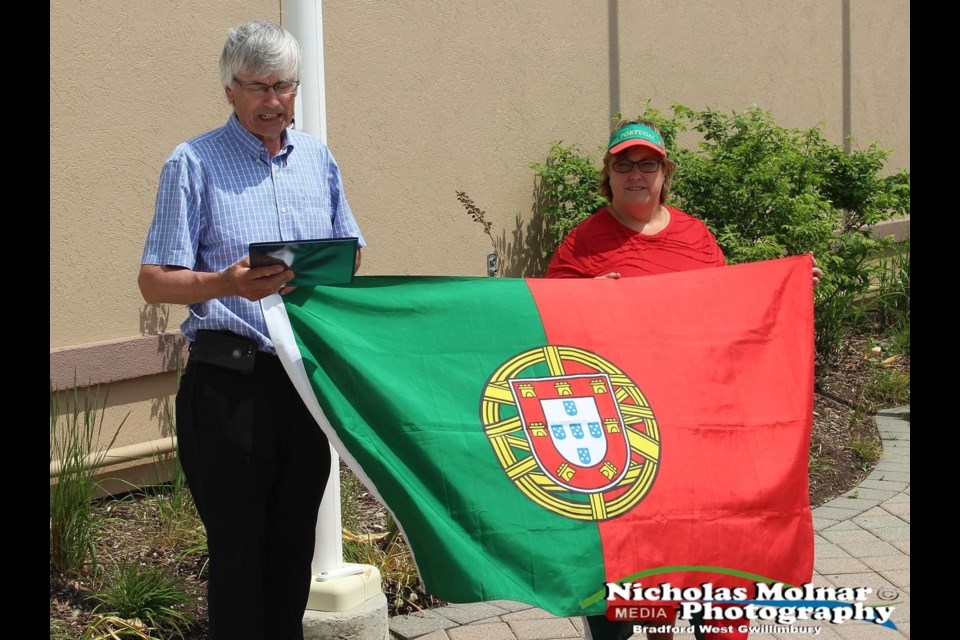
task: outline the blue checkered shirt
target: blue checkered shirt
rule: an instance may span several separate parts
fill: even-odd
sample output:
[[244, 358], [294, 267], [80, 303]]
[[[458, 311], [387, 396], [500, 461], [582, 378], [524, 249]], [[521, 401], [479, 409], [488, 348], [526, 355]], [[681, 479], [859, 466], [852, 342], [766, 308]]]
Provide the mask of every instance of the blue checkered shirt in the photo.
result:
[[[334, 237], [358, 237], [360, 247], [366, 245], [344, 195], [339, 168], [327, 147], [316, 138], [294, 129], [287, 129], [281, 153], [271, 158], [262, 143], [241, 125], [233, 114], [225, 125], [178, 145], [162, 167], [154, 215], [147, 237], [141, 264], [177, 266], [204, 272], [219, 272], [248, 255], [248, 243]], [[274, 352], [259, 303], [235, 295], [190, 305], [180, 331], [191, 342], [199, 329], [224, 330], [255, 339], [262, 350]]]

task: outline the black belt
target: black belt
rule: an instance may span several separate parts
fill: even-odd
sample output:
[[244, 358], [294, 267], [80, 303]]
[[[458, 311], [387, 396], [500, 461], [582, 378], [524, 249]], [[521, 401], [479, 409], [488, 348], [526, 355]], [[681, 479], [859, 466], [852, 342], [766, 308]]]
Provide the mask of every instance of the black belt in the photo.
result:
[[195, 340], [190, 343], [189, 350], [192, 359], [243, 373], [252, 373], [257, 358], [278, 358], [275, 354], [263, 351], [258, 351], [256, 341], [230, 332], [207, 330], [198, 330]]

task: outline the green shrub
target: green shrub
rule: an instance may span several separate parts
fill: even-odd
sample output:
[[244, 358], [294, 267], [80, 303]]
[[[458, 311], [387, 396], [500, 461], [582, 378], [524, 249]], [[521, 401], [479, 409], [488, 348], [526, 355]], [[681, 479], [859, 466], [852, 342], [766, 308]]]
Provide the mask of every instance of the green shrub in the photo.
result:
[[879, 245], [863, 227], [909, 212], [909, 174], [901, 172], [889, 177], [878, 176], [889, 153], [872, 144], [867, 150], [848, 152], [826, 140], [818, 128], [802, 130], [780, 127], [768, 113], [756, 107], [726, 116], [710, 109], [698, 112], [678, 105], [674, 107], [679, 129], [689, 127], [702, 137], [697, 149], [678, 148], [671, 152], [682, 168], [676, 175], [672, 192], [679, 206], [711, 224], [731, 264], [810, 252], [843, 266], [829, 269], [833, 277], [842, 274], [866, 284], [866, 278], [857, 259], [860, 253], [876, 250]]
[[550, 252], [557, 246], [572, 228], [607, 202], [598, 192], [599, 176], [599, 169], [589, 157], [582, 155], [577, 145], [564, 146], [561, 142], [552, 142], [548, 159], [545, 163], [531, 163], [530, 167], [537, 172], [540, 204], [540, 213], [547, 218], [552, 242], [549, 248]]
[[[768, 113], [757, 107], [728, 115], [709, 109], [698, 111], [676, 104], [670, 117], [648, 106], [637, 118], [656, 122], [662, 131], [669, 155], [678, 162], [669, 202], [702, 219], [712, 229], [730, 264], [812, 253], [826, 274], [815, 292], [817, 362], [826, 369], [838, 349], [844, 328], [861, 317], [863, 296], [877, 280], [878, 259], [890, 246], [890, 242], [873, 238], [866, 226], [910, 212], [910, 175], [904, 171], [881, 176], [888, 153], [876, 144], [849, 153], [826, 140], [818, 128], [803, 130], [780, 127]], [[581, 153], [577, 146], [553, 142], [548, 162], [529, 165], [537, 172], [538, 190], [545, 195], [539, 212], [546, 218], [554, 248], [575, 225], [605, 203], [598, 194], [599, 162]], [[696, 148], [680, 147], [676, 140], [683, 131], [695, 132], [699, 139]], [[897, 280], [906, 284], [907, 297], [896, 302], [909, 308], [909, 245], [905, 253], [906, 277]]]

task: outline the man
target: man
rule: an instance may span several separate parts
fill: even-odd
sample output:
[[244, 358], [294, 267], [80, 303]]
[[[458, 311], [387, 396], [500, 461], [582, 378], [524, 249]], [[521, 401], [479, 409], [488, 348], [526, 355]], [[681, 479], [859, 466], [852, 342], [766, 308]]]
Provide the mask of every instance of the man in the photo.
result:
[[210, 564], [208, 590], [210, 639], [303, 640], [302, 619], [308, 597], [318, 509], [330, 469], [329, 444], [286, 375], [269, 336], [258, 300], [280, 291], [295, 274], [281, 265], [250, 268], [247, 252], [249, 242], [352, 236], [365, 243], [345, 197], [338, 167], [328, 148], [317, 139], [291, 128], [301, 60], [300, 45], [289, 32], [269, 21], [253, 21], [230, 30], [220, 58], [221, 82], [233, 111], [225, 125], [178, 145], [162, 168], [153, 221], [148, 232], [138, 283], [147, 303], [188, 304], [190, 313], [180, 328], [190, 344], [190, 356], [177, 393], [176, 414], [180, 461], [207, 532]]

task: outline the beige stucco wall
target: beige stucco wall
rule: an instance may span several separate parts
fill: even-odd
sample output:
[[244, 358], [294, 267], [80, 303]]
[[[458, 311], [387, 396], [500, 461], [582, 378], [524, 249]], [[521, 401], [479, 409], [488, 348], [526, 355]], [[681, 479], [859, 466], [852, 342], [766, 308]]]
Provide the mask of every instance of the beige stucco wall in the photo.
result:
[[488, 1], [429, 3], [408, 0], [388, 3], [328, 2], [324, 4], [329, 134], [328, 142], [344, 168], [347, 191], [370, 246], [364, 257], [366, 273], [485, 275], [485, 257], [492, 244], [456, 199], [456, 190], [465, 191], [488, 215], [498, 233], [513, 231], [517, 217], [530, 217], [535, 176], [528, 163], [545, 160], [551, 139], [580, 140], [591, 146], [606, 134], [608, 96], [606, 3], [559, 0], [543, 2]]
[[[510, 250], [516, 229], [524, 230], [533, 208], [534, 174], [528, 163], [545, 160], [551, 141], [561, 140], [591, 152], [606, 139], [612, 112], [637, 115], [647, 101], [663, 110], [678, 102], [697, 109], [741, 110], [757, 103], [784, 125], [803, 128], [818, 125], [839, 145], [849, 132], [864, 146], [873, 139], [894, 150], [890, 167], [909, 169], [909, 3], [902, 0], [527, 0], [391, 0], [327, 0], [322, 4], [328, 141], [340, 164], [348, 197], [368, 242], [362, 274], [483, 274], [491, 243], [455, 198], [462, 189], [485, 211]], [[51, 368], [63, 379], [67, 353], [91, 343], [114, 345], [83, 352], [88, 359], [110, 358], [116, 342], [177, 329], [186, 312], [182, 306], [144, 306], [135, 282], [143, 241], [150, 220], [160, 165], [177, 143], [224, 122], [229, 112], [218, 82], [217, 59], [227, 28], [256, 16], [282, 21], [282, 2], [223, 0], [200, 3], [135, 2], [131, 0], [65, 0], [51, 4], [51, 177], [50, 328]], [[120, 445], [164, 436], [155, 414], [158, 398], [173, 393], [175, 378], [160, 367], [111, 389], [111, 415], [130, 413]]]
[[892, 151], [889, 161], [889, 167], [910, 169], [910, 13], [908, 0], [852, 0], [850, 13], [851, 65], [851, 107], [852, 133], [862, 149], [871, 141], [880, 141], [881, 147]]
[[[909, 167], [909, 5], [900, 0], [802, 1], [795, 2], [686, 0], [517, 2], [492, 0], [484, 2], [428, 3], [413, 1], [384, 3], [324, 2], [328, 141], [343, 167], [349, 195], [371, 245], [365, 256], [365, 273], [446, 273], [482, 275], [490, 242], [455, 199], [455, 190], [465, 190], [509, 239], [518, 218], [530, 216], [535, 176], [527, 164], [544, 159], [551, 140], [577, 142], [588, 152], [606, 140], [612, 112], [637, 115], [647, 101], [666, 111], [675, 101], [697, 109], [739, 110], [756, 104], [770, 111], [785, 127], [821, 127], [830, 139], [841, 145], [847, 132], [865, 143], [878, 138], [895, 151], [890, 167]], [[844, 131], [845, 82], [850, 84], [850, 131]]]

